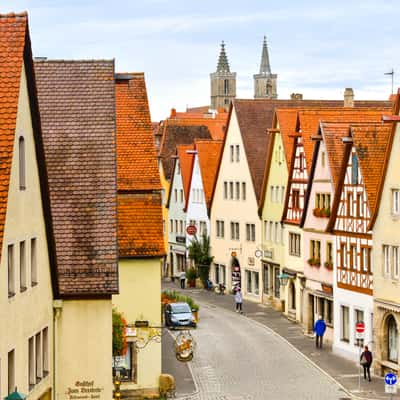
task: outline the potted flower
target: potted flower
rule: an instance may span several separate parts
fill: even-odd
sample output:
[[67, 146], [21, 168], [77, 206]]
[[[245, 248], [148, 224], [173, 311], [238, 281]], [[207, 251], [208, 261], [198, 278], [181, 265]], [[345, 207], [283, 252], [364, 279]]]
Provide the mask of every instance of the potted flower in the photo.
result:
[[309, 258], [307, 261], [310, 266], [313, 266], [315, 261], [314, 258]]
[[321, 215], [324, 217], [330, 217], [330, 208], [324, 208], [323, 210], [322, 208]]
[[321, 262], [320, 259], [314, 259], [314, 264], [312, 264], [316, 267], [320, 267], [321, 266]]
[[195, 283], [197, 276], [197, 274], [195, 268], [189, 268], [186, 273], [186, 277], [188, 282], [188, 286], [191, 288], [193, 288], [195, 287]]
[[330, 270], [334, 269], [333, 268], [333, 262], [331, 261], [325, 261], [324, 265], [325, 267], [326, 268]]
[[321, 217], [321, 215], [322, 209], [321, 209], [317, 207], [313, 209], [313, 215], [316, 217]]

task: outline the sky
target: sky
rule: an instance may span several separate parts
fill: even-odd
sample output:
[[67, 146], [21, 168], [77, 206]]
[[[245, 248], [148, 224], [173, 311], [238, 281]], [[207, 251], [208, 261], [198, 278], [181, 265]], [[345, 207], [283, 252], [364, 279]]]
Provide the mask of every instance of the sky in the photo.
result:
[[225, 41], [231, 71], [237, 73], [237, 98], [253, 98], [253, 76], [259, 69], [263, 36], [267, 36], [272, 73], [278, 73], [278, 98], [288, 98], [292, 92], [301, 93], [307, 99], [343, 99], [344, 88], [353, 87], [356, 99], [387, 99], [391, 92], [391, 77], [383, 74], [394, 69], [394, 87], [400, 86], [400, 44], [399, 35], [400, 3], [396, 0], [346, 0], [317, 1], [301, 0], [234, 0], [228, 1], [200, 0], [0, 0], [0, 13], [28, 10], [31, 37], [34, 56], [61, 59], [115, 59], [116, 72], [145, 72], [152, 119], [158, 121], [167, 117], [174, 106], [179, 112], [191, 107], [210, 104], [210, 87], [209, 74], [216, 70], [221, 40]]

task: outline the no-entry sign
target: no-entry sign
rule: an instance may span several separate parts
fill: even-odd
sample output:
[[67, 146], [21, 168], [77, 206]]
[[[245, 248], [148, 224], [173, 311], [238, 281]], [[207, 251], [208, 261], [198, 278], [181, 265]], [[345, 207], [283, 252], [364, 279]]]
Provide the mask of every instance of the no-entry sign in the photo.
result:
[[365, 326], [364, 322], [357, 322], [355, 327], [356, 331], [356, 339], [364, 339]]

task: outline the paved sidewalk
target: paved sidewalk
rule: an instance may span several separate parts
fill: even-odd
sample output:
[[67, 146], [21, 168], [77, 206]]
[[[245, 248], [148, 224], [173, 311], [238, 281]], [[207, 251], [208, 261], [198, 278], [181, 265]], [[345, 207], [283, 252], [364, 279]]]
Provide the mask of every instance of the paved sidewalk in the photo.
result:
[[[331, 348], [326, 346], [321, 350], [315, 348], [315, 343], [313, 339], [303, 334], [301, 326], [286, 319], [282, 314], [271, 307], [244, 300], [243, 305], [244, 317], [250, 318], [269, 328], [286, 340], [319, 368], [345, 388], [353, 398], [371, 399], [378, 400], [389, 399], [390, 395], [384, 393], [384, 381], [382, 377], [372, 376], [372, 382], [361, 380], [361, 391], [358, 391], [359, 386], [358, 371], [358, 365], [352, 362], [332, 353]], [[234, 311], [234, 301], [233, 296], [228, 294], [221, 295], [201, 289], [186, 289], [182, 292], [202, 302]], [[169, 282], [163, 282], [163, 288], [181, 291], [177, 284]], [[400, 400], [400, 395], [393, 395], [392, 400]], [[201, 308], [200, 310], [200, 322], [201, 320]]]

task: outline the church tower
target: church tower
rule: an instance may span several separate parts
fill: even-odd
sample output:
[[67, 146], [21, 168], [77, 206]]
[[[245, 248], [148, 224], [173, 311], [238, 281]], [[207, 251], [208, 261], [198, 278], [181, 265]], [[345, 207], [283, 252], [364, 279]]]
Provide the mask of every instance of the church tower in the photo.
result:
[[271, 71], [267, 43], [265, 35], [263, 41], [261, 61], [260, 69], [259, 73], [254, 75], [254, 98], [264, 98], [277, 99], [277, 74], [272, 74]]
[[228, 60], [225, 50], [225, 45], [223, 41], [222, 41], [220, 54], [219, 55], [218, 63], [216, 72], [210, 74], [211, 86], [211, 109], [215, 109], [222, 108], [228, 109], [230, 103], [236, 96], [236, 73], [230, 71]]

